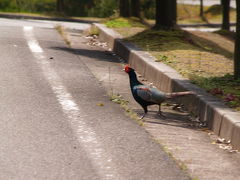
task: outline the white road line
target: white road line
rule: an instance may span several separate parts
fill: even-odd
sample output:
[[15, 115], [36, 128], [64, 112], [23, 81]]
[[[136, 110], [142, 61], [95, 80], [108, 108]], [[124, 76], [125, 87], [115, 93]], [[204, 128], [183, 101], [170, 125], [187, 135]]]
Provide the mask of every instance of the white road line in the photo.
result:
[[112, 160], [106, 153], [98, 139], [96, 134], [92, 128], [87, 125], [84, 121], [84, 116], [79, 107], [76, 103], [71, 95], [63, 84], [60, 78], [56, 72], [51, 66], [51, 64], [45, 56], [43, 50], [34, 36], [34, 31], [33, 27], [29, 26], [24, 26], [23, 30], [29, 47], [41, 69], [45, 77], [48, 81], [58, 101], [62, 108], [63, 113], [65, 114], [68, 119], [70, 123], [72, 128], [77, 136], [79, 142], [84, 148], [92, 162], [98, 172], [99, 176], [103, 179], [121, 179], [119, 175], [115, 170]]

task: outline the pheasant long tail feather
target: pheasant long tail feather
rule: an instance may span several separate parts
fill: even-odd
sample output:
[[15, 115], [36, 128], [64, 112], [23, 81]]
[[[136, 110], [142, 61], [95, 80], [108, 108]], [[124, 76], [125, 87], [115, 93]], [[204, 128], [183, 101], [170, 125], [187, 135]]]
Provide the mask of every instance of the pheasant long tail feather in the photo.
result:
[[190, 91], [187, 91], [183, 92], [177, 92], [169, 93], [165, 94], [168, 96], [166, 97], [170, 99], [173, 98], [181, 96], [190, 95], [196, 94], [194, 92]]

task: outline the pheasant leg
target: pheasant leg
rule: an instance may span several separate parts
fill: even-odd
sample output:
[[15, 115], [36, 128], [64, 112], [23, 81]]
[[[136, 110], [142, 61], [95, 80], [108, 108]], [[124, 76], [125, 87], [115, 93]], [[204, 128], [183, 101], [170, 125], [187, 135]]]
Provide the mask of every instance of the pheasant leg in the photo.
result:
[[160, 103], [159, 108], [158, 115], [163, 118], [166, 118], [165, 114], [164, 116], [161, 110], [161, 105]]

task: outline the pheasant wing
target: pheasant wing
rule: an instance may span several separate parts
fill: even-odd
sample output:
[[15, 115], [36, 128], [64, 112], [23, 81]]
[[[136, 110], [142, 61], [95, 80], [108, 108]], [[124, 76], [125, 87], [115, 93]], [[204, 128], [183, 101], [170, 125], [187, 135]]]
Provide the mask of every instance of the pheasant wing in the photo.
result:
[[167, 98], [165, 93], [158, 90], [159, 89], [149, 87], [147, 86], [139, 86], [135, 89], [137, 90], [137, 95], [143, 99], [143, 100], [154, 103], [159, 104], [161, 103]]
[[142, 99], [146, 101], [149, 101], [150, 102], [152, 98], [152, 93], [150, 89], [150, 88], [143, 86], [138, 86], [136, 89], [137, 95]]

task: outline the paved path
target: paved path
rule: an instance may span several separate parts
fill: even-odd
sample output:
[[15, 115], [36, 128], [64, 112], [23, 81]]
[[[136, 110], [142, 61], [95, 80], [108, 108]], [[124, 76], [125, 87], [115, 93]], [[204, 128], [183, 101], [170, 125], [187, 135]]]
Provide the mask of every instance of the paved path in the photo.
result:
[[0, 61], [0, 100], [0, 179], [8, 180], [13, 179], [27, 180], [38, 179], [64, 179], [68, 180], [81, 179], [118, 179], [122, 180], [131, 179], [165, 179], [174, 180], [189, 179], [186, 175], [167, 154], [159, 144], [154, 142], [149, 134], [144, 131], [140, 126], [125, 115], [120, 107], [110, 101], [105, 90], [83, 61], [93, 61], [100, 59], [107, 62], [108, 58], [103, 52], [93, 49], [80, 41], [84, 48], [74, 52], [64, 42], [62, 38], [53, 27], [53, 23], [40, 21], [12, 20], [0, 19], [0, 50], [1, 54]]

